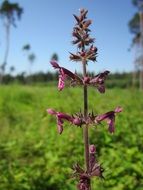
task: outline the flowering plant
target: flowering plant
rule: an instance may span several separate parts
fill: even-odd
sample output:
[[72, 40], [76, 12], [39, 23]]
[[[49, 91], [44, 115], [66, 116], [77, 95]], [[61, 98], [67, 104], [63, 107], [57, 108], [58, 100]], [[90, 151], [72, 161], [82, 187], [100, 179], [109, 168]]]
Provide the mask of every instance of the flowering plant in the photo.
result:
[[86, 69], [88, 61], [96, 62], [97, 52], [97, 48], [93, 45], [94, 41], [94, 38], [91, 38], [89, 34], [90, 32], [89, 26], [91, 25], [92, 21], [87, 19], [87, 15], [88, 11], [84, 9], [80, 9], [80, 16], [73, 15], [76, 21], [75, 27], [74, 25], [72, 36], [73, 34], [74, 40], [71, 42], [76, 45], [78, 50], [75, 54], [70, 52], [70, 60], [82, 63], [83, 69], [83, 76], [81, 77], [65, 68], [60, 66], [54, 59], [50, 62], [54, 69], [56, 69], [59, 71], [59, 75], [58, 90], [60, 91], [64, 89], [66, 80], [69, 79], [71, 86], [81, 85], [83, 88], [84, 103], [83, 112], [77, 113], [73, 115], [69, 115], [69, 114], [56, 111], [50, 108], [46, 110], [48, 113], [55, 116], [57, 120], [57, 129], [59, 134], [62, 134], [64, 125], [64, 121], [68, 121], [70, 123], [75, 126], [81, 127], [83, 130], [84, 143], [85, 155], [85, 168], [83, 168], [78, 164], [74, 164], [72, 170], [73, 168], [73, 174], [72, 176], [78, 180], [77, 189], [82, 190], [91, 190], [91, 177], [97, 176], [103, 178], [103, 173], [104, 169], [102, 167], [98, 162], [96, 156], [96, 145], [90, 145], [89, 140], [88, 131], [90, 126], [94, 126], [99, 124], [105, 120], [108, 125], [108, 129], [110, 133], [114, 133], [115, 129], [115, 115], [123, 110], [121, 107], [117, 107], [112, 111], [107, 112], [103, 114], [97, 115], [88, 112], [88, 95], [87, 86], [94, 86], [101, 93], [105, 93], [105, 80], [109, 73], [109, 71], [105, 71], [93, 77], [89, 76]]

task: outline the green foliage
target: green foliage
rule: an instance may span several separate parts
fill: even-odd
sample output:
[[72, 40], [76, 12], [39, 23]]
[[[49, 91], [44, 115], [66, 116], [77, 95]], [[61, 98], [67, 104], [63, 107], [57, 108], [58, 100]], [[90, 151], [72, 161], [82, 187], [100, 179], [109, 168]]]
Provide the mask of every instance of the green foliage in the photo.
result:
[[[32, 84], [43, 84], [47, 86], [47, 83], [53, 84], [53, 83], [57, 84], [58, 77], [58, 73], [56, 72], [49, 72], [45, 73], [41, 72], [35, 73], [29, 76], [25, 76], [25, 75], [24, 71], [23, 73], [16, 75], [18, 76], [13, 76], [9, 74], [5, 75], [3, 79], [3, 83], [6, 84], [12, 84], [14, 83], [25, 84], [27, 80], [28, 82], [30, 77], [31, 80], [32, 78]], [[112, 73], [108, 76], [108, 80], [106, 82], [106, 86], [109, 88], [115, 88], [113, 87], [120, 88], [125, 88], [132, 87], [133, 85], [132, 80], [133, 73], [127, 73], [125, 72], [121, 73], [115, 72], [117, 73]], [[139, 74], [137, 71], [136, 76], [136, 84], [134, 84], [134, 87], [138, 87], [139, 86], [138, 82], [139, 83], [138, 79]], [[95, 73], [89, 73], [90, 76], [95, 76]], [[81, 76], [81, 74], [78, 75]]]
[[140, 23], [139, 12], [138, 8], [139, 10], [138, 4], [138, 0], [132, 0], [132, 4], [136, 7], [137, 11], [133, 16], [128, 23], [128, 26], [130, 31], [133, 35], [132, 44], [133, 45], [138, 43], [140, 38]]
[[138, 0], [132, 0], [132, 4], [135, 6], [139, 5], [138, 4], [138, 1], [137, 3]]
[[140, 22], [139, 13], [135, 13], [132, 19], [129, 21], [128, 25], [131, 33], [136, 34], [134, 35], [138, 35], [140, 32]]
[[27, 44], [23, 46], [22, 50], [27, 51], [29, 51], [31, 48], [30, 44]]
[[[0, 190], [75, 190], [74, 180], [70, 179], [70, 174], [71, 170], [69, 166], [78, 161], [83, 165], [83, 145], [81, 140], [82, 130], [74, 127], [66, 123], [63, 134], [59, 135], [56, 128], [56, 121], [54, 117], [48, 116], [46, 109], [51, 107], [61, 111], [66, 111], [71, 114], [81, 109], [82, 96], [82, 89], [78, 88], [66, 88], [62, 93], [58, 92], [56, 88], [51, 86], [41, 87], [32, 87], [16, 85], [2, 86], [0, 88], [0, 171]], [[142, 141], [143, 137], [143, 119], [142, 121], [143, 111], [142, 109], [143, 105], [142, 92], [135, 90], [123, 90], [119, 89], [107, 90], [106, 94], [101, 96], [94, 88], [89, 88], [89, 107], [99, 114], [114, 109], [117, 104], [121, 106], [125, 109], [116, 119], [116, 130], [114, 135], [109, 134], [106, 123], [97, 127], [93, 127], [90, 131], [91, 142], [98, 145], [97, 150], [101, 164], [103, 162], [105, 180], [95, 179], [92, 180], [93, 189], [105, 190], [142, 190], [143, 184], [143, 152], [143, 145]]]
[[15, 19], [16, 17], [20, 19], [21, 17], [22, 12], [23, 14], [23, 8], [20, 7], [18, 3], [11, 3], [7, 0], [4, 0], [2, 4], [0, 6], [0, 16], [7, 19], [10, 24], [11, 25], [16, 26], [15, 23]]

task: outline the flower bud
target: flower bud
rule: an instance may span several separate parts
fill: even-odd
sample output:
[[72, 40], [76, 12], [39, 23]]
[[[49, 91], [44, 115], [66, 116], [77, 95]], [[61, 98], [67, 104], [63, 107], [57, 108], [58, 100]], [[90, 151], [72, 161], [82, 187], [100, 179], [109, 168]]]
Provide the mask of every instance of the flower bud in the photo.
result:
[[85, 78], [84, 76], [83, 82], [84, 84], [88, 84], [90, 81], [90, 77], [86, 76]]
[[72, 122], [74, 125], [81, 126], [82, 124], [82, 123], [81, 119], [77, 117], [78, 118], [74, 118]]
[[89, 146], [89, 153], [91, 154], [95, 154], [96, 150], [96, 148], [94, 144], [93, 144]]

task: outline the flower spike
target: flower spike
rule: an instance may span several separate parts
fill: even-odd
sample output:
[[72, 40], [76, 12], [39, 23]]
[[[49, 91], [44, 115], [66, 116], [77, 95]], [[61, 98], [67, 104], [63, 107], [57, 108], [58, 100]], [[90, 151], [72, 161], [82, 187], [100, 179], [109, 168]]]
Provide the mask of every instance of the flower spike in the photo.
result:
[[70, 53], [70, 61], [81, 62], [83, 69], [83, 73], [82, 77], [81, 77], [65, 68], [60, 66], [57, 61], [53, 60], [50, 62], [54, 69], [57, 69], [59, 73], [59, 78], [58, 87], [59, 91], [63, 90], [65, 86], [65, 80], [70, 79], [71, 86], [80, 85], [83, 87], [83, 112], [81, 111], [78, 113], [70, 115], [70, 114], [59, 112], [51, 108], [47, 110], [48, 114], [55, 116], [57, 120], [57, 129], [59, 134], [62, 134], [64, 127], [64, 122], [68, 122], [71, 125], [78, 127], [83, 128], [83, 135], [85, 155], [84, 159], [85, 161], [85, 168], [81, 167], [79, 164], [75, 164], [72, 169], [73, 169], [73, 173], [72, 177], [76, 178], [77, 182], [77, 190], [91, 190], [91, 178], [96, 177], [103, 179], [103, 174], [104, 170], [102, 166], [98, 161], [97, 157], [96, 146], [93, 144], [89, 145], [89, 138], [88, 131], [91, 126], [95, 126], [99, 124], [103, 121], [107, 122], [109, 132], [112, 133], [115, 131], [115, 120], [116, 114], [122, 111], [122, 107], [117, 107], [113, 110], [100, 115], [94, 114], [93, 109], [90, 114], [88, 106], [88, 86], [92, 86], [97, 88], [100, 93], [105, 93], [105, 81], [110, 71], [107, 70], [92, 77], [87, 73], [87, 66], [89, 61], [95, 62], [97, 58], [97, 54], [98, 50], [93, 44], [95, 39], [90, 36], [90, 26], [92, 22], [90, 19], [87, 19], [87, 15], [88, 11], [82, 8], [79, 15], [73, 15], [76, 22], [72, 32], [73, 39], [72, 44], [77, 46], [77, 51], [74, 53]]

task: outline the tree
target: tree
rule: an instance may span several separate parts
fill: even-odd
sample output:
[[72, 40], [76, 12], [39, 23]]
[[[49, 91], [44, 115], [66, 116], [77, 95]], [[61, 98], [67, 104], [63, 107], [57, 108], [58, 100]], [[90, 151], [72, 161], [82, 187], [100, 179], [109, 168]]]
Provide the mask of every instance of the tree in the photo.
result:
[[130, 32], [134, 34], [135, 35], [139, 34], [140, 32], [139, 18], [139, 13], [135, 13], [133, 17], [129, 22], [129, 26]]
[[18, 3], [11, 3], [7, 0], [4, 0], [1, 5], [0, 8], [0, 16], [3, 21], [5, 29], [6, 35], [6, 48], [5, 50], [3, 62], [0, 68], [1, 69], [0, 78], [0, 82], [2, 82], [3, 76], [5, 72], [5, 70], [7, 63], [8, 56], [9, 52], [10, 42], [10, 27], [12, 26], [16, 27], [16, 19], [20, 19], [23, 12], [23, 8], [20, 7]]
[[31, 48], [30, 44], [25, 44], [27, 45], [24, 45], [22, 49], [25, 51], [29, 51]]
[[15, 67], [13, 66], [11, 66], [10, 69], [10, 73], [13, 73], [15, 71]]
[[[29, 44], [27, 44], [23, 46], [22, 50], [26, 52], [27, 52], [27, 57], [30, 64], [30, 68], [32, 66], [36, 58], [36, 55], [35, 54], [30, 52], [31, 50], [31, 45]], [[29, 75], [31, 75], [31, 68], [29, 71]]]
[[51, 60], [59, 61], [59, 58], [57, 53], [53, 53], [52, 57], [51, 55]]
[[23, 46], [22, 50], [25, 51], [26, 51], [28, 60], [30, 64], [29, 73], [29, 82], [30, 82], [32, 78], [31, 74], [32, 76], [31, 68], [36, 58], [36, 55], [34, 53], [30, 52], [31, 50], [31, 45], [29, 44], [27, 44]]
[[[31, 66], [30, 66], [31, 68], [33, 64], [36, 58], [35, 54], [34, 53], [30, 53], [28, 56], [28, 59]], [[31, 69], [30, 70], [30, 76], [31, 74]]]
[[[135, 43], [138, 43], [140, 35], [140, 21], [139, 12], [137, 11], [133, 16], [129, 22], [128, 25], [130, 31], [134, 36], [132, 42], [133, 46]], [[137, 0], [132, 0], [133, 5], [137, 8], [138, 7]]]
[[[135, 60], [134, 59], [135, 68], [139, 68], [140, 72], [139, 71], [140, 75], [139, 77], [140, 79], [140, 89], [143, 90], [143, 0], [132, 0], [133, 5], [134, 5], [138, 8], [136, 13], [134, 15], [132, 19], [130, 20], [128, 25], [129, 25], [130, 32], [134, 34], [134, 36], [132, 42], [132, 46], [136, 49]], [[134, 73], [133, 76], [137, 75], [136, 74], [135, 75], [136, 71], [132, 72]], [[134, 77], [133, 77], [133, 81], [135, 81]]]

